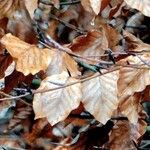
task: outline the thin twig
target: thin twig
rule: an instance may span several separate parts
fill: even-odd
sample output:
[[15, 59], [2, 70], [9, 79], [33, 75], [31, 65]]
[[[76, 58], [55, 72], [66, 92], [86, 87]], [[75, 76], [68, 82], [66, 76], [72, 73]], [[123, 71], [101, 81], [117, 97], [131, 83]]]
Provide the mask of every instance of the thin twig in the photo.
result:
[[72, 52], [69, 48], [61, 46], [61, 45], [49, 37], [49, 41], [45, 41], [47, 42], [45, 43], [41, 41], [40, 42], [42, 45], [50, 49], [52, 48], [49, 46], [52, 46], [57, 49], [67, 53], [72, 56], [75, 57], [79, 58], [92, 62], [99, 63], [107, 65], [113, 65], [113, 63], [112, 62], [104, 61], [101, 60], [88, 58], [80, 55], [78, 55]]
[[[67, 5], [71, 5], [78, 4], [82, 1], [78, 0], [74, 0], [76, 1], [68, 2], [60, 2], [59, 4], [60, 6]], [[54, 6], [54, 5], [51, 1], [41, 0], [40, 1], [40, 3], [42, 3], [46, 5], [49, 5]]]
[[[69, 83], [65, 85], [50, 89], [33, 90], [32, 89], [32, 94], [43, 93], [57, 90], [65, 88], [76, 84], [85, 82], [93, 79], [106, 74], [119, 70], [121, 67], [129, 67], [139, 69], [150, 69], [150, 68], [144, 67], [139, 67], [136, 65], [119, 65], [113, 68], [110, 68], [112, 69], [106, 71], [101, 74], [96, 74], [92, 76], [84, 78], [79, 79], [78, 81]], [[4, 98], [0, 99], [0, 101], [9, 100], [15, 99], [19, 99], [26, 96], [30, 95], [31, 93], [27, 93], [22, 95], [16, 96], [12, 96], [8, 98]]]
[[65, 21], [64, 21], [56, 16], [50, 13], [48, 14], [50, 14], [50, 18], [56, 20], [60, 23], [69, 28], [72, 29], [81, 34], [85, 34], [88, 32], [86, 31], [85, 31], [69, 23]]
[[76, 1], [66, 2], [60, 2], [60, 5], [71, 5], [78, 4], [82, 1], [78, 0], [74, 0]]
[[8, 98], [4, 98], [0, 99], [0, 101], [9, 100], [15, 99], [19, 99], [26, 96], [30, 95], [30, 93], [27, 93], [22, 95], [16, 96], [11, 96], [10, 94]]
[[104, 72], [102, 73], [104, 74], [98, 74], [85, 78], [75, 82], [72, 82], [62, 86], [50, 89], [42, 89], [38, 90], [38, 89], [33, 91], [33, 94], [42, 93], [48, 92], [52, 91], [57, 90], [71, 86], [76, 84], [85, 82], [98, 77], [106, 74], [109, 73], [116, 71], [120, 69], [120, 67], [115, 67], [117, 68], [114, 68], [108, 71]]
[[[117, 70], [120, 68], [118, 67], [119, 68], [115, 68], [111, 70], [107, 71], [102, 74], [96, 74], [96, 75], [85, 78], [78, 81], [69, 83], [65, 85], [50, 89], [45, 89], [37, 90], [39, 89], [35, 90], [32, 90], [33, 95], [34, 94], [47, 92], [56, 90], [68, 87], [79, 83], [87, 81], [92, 79], [103, 75]], [[8, 98], [4, 98], [0, 99], [0, 101], [9, 100], [13, 99], [17, 99], [30, 95], [30, 93], [27, 93], [22, 95], [16, 96], [12, 96]]]

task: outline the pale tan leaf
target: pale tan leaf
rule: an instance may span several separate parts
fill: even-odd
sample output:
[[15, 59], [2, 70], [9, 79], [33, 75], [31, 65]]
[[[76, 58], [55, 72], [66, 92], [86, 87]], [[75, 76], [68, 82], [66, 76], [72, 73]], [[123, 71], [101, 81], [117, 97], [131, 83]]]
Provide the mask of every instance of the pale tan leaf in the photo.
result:
[[149, 16], [150, 16], [150, 1], [148, 0], [124, 0], [130, 7], [138, 10], [142, 12], [144, 15]]
[[31, 74], [35, 74], [41, 70], [46, 70], [51, 61], [52, 57], [53, 56], [55, 52], [51, 50], [44, 48], [46, 49], [40, 49], [33, 45], [31, 45], [10, 34], [6, 34], [1, 40], [1, 43], [5, 45], [6, 48], [12, 57], [13, 57], [16, 62], [16, 69], [21, 72], [25, 75]]
[[78, 70], [78, 68], [77, 64], [73, 58], [66, 53], [65, 52], [57, 51], [53, 57], [51, 62], [46, 72], [47, 76], [50, 76], [55, 74], [59, 74], [63, 72], [64, 71], [69, 71], [69, 73], [70, 73], [72, 77], [76, 77], [81, 74], [80, 73]]
[[81, 0], [81, 3], [85, 10], [91, 13], [95, 13], [97, 16], [99, 14], [101, 6], [102, 0]]
[[117, 89], [118, 71], [114, 71], [116, 72], [109, 73], [93, 79], [85, 82], [81, 85], [83, 85], [82, 89], [83, 93], [83, 99], [82, 101], [86, 110], [90, 112], [97, 120], [104, 124], [112, 117], [113, 113], [117, 108], [119, 101], [118, 103], [117, 92], [118, 92]]
[[25, 5], [29, 13], [31, 18], [33, 19], [34, 16], [34, 12], [37, 7], [38, 4], [38, 0], [23, 0], [25, 1]]
[[[47, 92], [45, 93], [41, 93], [35, 94], [33, 104], [34, 111], [35, 113], [36, 119], [39, 118], [46, 117], [50, 123], [52, 125], [53, 125], [63, 120], [68, 116], [71, 111], [79, 106], [82, 95], [81, 90], [81, 84], [79, 83], [77, 84], [56, 90]], [[49, 77], [42, 81], [40, 88], [37, 90], [44, 89], [50, 89], [62, 86], [71, 82], [73, 82], [77, 81], [77, 80], [69, 76], [67, 72], [62, 72], [62, 73], [57, 75], [53, 75]]]

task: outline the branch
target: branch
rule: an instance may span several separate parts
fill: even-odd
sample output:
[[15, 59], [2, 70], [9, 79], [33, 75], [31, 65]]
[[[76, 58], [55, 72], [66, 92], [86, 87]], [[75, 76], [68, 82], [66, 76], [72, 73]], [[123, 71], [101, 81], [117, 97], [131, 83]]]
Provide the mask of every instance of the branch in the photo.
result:
[[[139, 65], [123, 65], [117, 64], [113, 66], [115, 67], [113, 68], [112, 68], [100, 74], [98, 74], [88, 77], [84, 78], [80, 78], [80, 80], [78, 81], [69, 83], [65, 85], [61, 85], [58, 87], [50, 89], [45, 89], [37, 90], [39, 89], [35, 90], [30, 90], [32, 91], [32, 94], [43, 93], [57, 90], [65, 88], [76, 84], [85, 82], [98, 77], [106, 74], [109, 73], [119, 70], [121, 67], [129, 67], [137, 69], [150, 69], [150, 68], [144, 67], [139, 67]], [[11, 97], [5, 98], [1, 98], [0, 101], [9, 100], [15, 99], [19, 99], [23, 97], [25, 97], [31, 94], [31, 93], [27, 92], [27, 93], [22, 95], [16, 96], [12, 96], [8, 95]]]

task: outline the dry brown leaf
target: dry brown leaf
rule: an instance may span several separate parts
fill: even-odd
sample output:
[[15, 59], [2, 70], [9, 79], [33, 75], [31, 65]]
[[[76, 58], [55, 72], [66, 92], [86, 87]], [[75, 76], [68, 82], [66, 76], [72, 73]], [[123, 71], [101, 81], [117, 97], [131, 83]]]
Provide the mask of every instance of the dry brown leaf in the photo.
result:
[[[35, 118], [41, 118], [46, 117], [50, 123], [52, 125], [53, 125], [63, 120], [68, 116], [71, 111], [79, 106], [82, 95], [81, 92], [81, 84], [79, 83], [68, 87], [44, 93], [41, 93], [35, 94], [33, 103], [33, 107], [35, 114]], [[62, 72], [62, 73], [57, 75], [53, 75], [49, 77], [42, 81], [40, 88], [37, 90], [45, 89], [49, 89], [59, 87], [69, 83], [77, 81], [77, 80], [71, 77], [69, 77], [67, 72]]]
[[99, 14], [101, 6], [102, 0], [81, 0], [81, 3], [85, 10], [91, 13], [95, 13], [97, 16]]
[[[72, 44], [69, 47], [70, 49], [76, 53], [81, 55], [84, 56], [98, 56], [102, 54], [104, 54], [105, 50], [108, 49], [108, 42], [104, 31], [101, 32], [93, 30], [94, 31], [90, 31], [87, 35], [81, 36], [78, 37], [74, 39]], [[92, 57], [92, 59], [98, 59], [98, 57]]]
[[[37, 44], [37, 39], [36, 34], [33, 28], [33, 21], [32, 21], [28, 12], [25, 6], [24, 1], [25, 0], [22, 0], [18, 2], [18, 6], [17, 6], [16, 10], [14, 10], [11, 14], [11, 16], [8, 21], [7, 27], [7, 31], [9, 34], [9, 32], [13, 34], [13, 35], [26, 42], [32, 44]], [[29, 2], [31, 2], [30, 0]]]
[[150, 85], [148, 86], [147, 86], [143, 92], [143, 97], [142, 101], [150, 101]]
[[101, 12], [108, 6], [111, 1], [112, 0], [102, 0], [101, 5], [101, 7], [100, 12]]
[[118, 89], [117, 89], [118, 71], [114, 71], [116, 72], [109, 73], [85, 82], [81, 85], [83, 85], [82, 89], [83, 93], [83, 97], [82, 101], [86, 110], [90, 112], [97, 120], [104, 124], [112, 117], [113, 113], [117, 108], [119, 102], [117, 96]]
[[46, 48], [44, 49], [40, 49], [33, 45], [31, 45], [10, 34], [6, 34], [1, 40], [1, 43], [5, 45], [6, 48], [12, 57], [13, 57], [16, 62], [16, 69], [21, 72], [25, 75], [31, 74], [30, 73], [34, 75], [35, 74], [41, 70], [46, 70], [51, 61], [54, 54], [54, 51], [50, 51], [52, 50]]
[[142, 106], [140, 102], [141, 102], [141, 93], [135, 93], [134, 95], [129, 97], [129, 98], [124, 100], [124, 101], [119, 104], [119, 110], [121, 113], [122, 114], [128, 118], [130, 122], [134, 124], [135, 126], [138, 122], [139, 116], [139, 112], [141, 112], [142, 108]]
[[[136, 92], [140, 92], [144, 90], [146, 86], [150, 84], [150, 70], [148, 69], [140, 69], [128, 67], [122, 67], [120, 70], [119, 74], [118, 87], [118, 96], [120, 103], [121, 103], [127, 99], [131, 96]], [[134, 64], [139, 65], [143, 64], [139, 58], [135, 56], [130, 56], [123, 61], [129, 61], [129, 64]], [[145, 58], [144, 56], [139, 56], [146, 61], [149, 60], [149, 55], [147, 58], [145, 54]]]
[[145, 15], [150, 17], [150, 1], [148, 0], [124, 0], [130, 7], [136, 9], [140, 11]]
[[0, 79], [4, 77], [5, 76], [5, 72], [6, 70], [12, 62], [12, 57], [8, 55], [4, 56], [5, 55], [0, 54]]
[[134, 143], [132, 139], [132, 133], [129, 121], [125, 120], [126, 121], [118, 121], [113, 128], [111, 133], [110, 134], [109, 141], [107, 147], [107, 149], [116, 150], [136, 150], [135, 144]]
[[136, 37], [132, 34], [126, 31], [124, 31], [123, 34], [127, 42], [127, 47], [129, 51], [139, 51], [137, 52], [148, 51], [149, 53], [150, 49], [150, 44], [143, 43], [140, 39]]
[[122, 37], [118, 32], [118, 31], [113, 28], [110, 26], [106, 24], [101, 24], [100, 26], [103, 31], [104, 32], [108, 42], [108, 46], [112, 51], [116, 51], [119, 49], [116, 49], [116, 47], [119, 43], [119, 41], [120, 41]]
[[6, 93], [10, 93], [13, 89], [14, 88], [19, 84], [23, 82], [27, 85], [30, 85], [34, 77], [33, 75], [29, 74], [28, 76], [24, 76], [23, 73], [19, 72], [15, 70], [14, 69], [13, 73], [5, 77], [5, 85], [4, 92]]
[[[28, 144], [33, 144], [34, 141], [38, 138], [42, 131], [45, 127], [45, 125], [46, 127], [48, 123], [47, 119], [43, 118], [42, 119], [36, 120], [33, 125], [32, 128], [32, 129], [29, 133], [25, 133], [24, 136], [24, 137]], [[51, 127], [50, 131], [52, 129]]]

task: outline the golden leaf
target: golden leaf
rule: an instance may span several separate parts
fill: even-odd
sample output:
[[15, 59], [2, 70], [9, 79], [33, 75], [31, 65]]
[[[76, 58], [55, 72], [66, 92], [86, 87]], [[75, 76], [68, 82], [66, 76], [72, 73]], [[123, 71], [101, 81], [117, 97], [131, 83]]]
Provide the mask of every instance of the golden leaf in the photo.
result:
[[124, 0], [130, 7], [138, 10], [142, 12], [144, 15], [149, 16], [150, 16], [150, 1], [148, 0]]
[[5, 45], [6, 48], [12, 57], [13, 57], [15, 62], [16, 62], [16, 69], [21, 72], [25, 75], [31, 74], [35, 74], [41, 70], [46, 70], [51, 61], [53, 54], [54, 56], [54, 51], [52, 51], [49, 49], [40, 49], [33, 45], [31, 45], [25, 42], [14, 36], [9, 33], [10, 34], [6, 34], [1, 40], [1, 43]]
[[117, 108], [119, 101], [118, 103], [117, 92], [118, 92], [117, 89], [118, 71], [114, 71], [116, 72], [108, 73], [106, 74], [96, 78], [90, 80], [83, 83], [82, 92], [83, 90], [83, 99], [82, 101], [86, 110], [90, 112], [97, 120], [104, 124], [112, 117], [113, 113]]
[[[74, 85], [48, 92], [35, 94], [33, 104], [33, 108], [35, 113], [36, 119], [45, 117], [47, 118], [51, 125], [53, 125], [63, 120], [68, 116], [71, 111], [79, 106], [82, 95], [81, 90], [81, 84], [79, 83]], [[60, 87], [66, 84], [77, 81], [77, 80], [69, 76], [67, 72], [62, 72], [62, 73], [57, 75], [53, 75], [49, 77], [42, 81], [40, 88], [37, 90], [44, 89], [50, 89]]]

